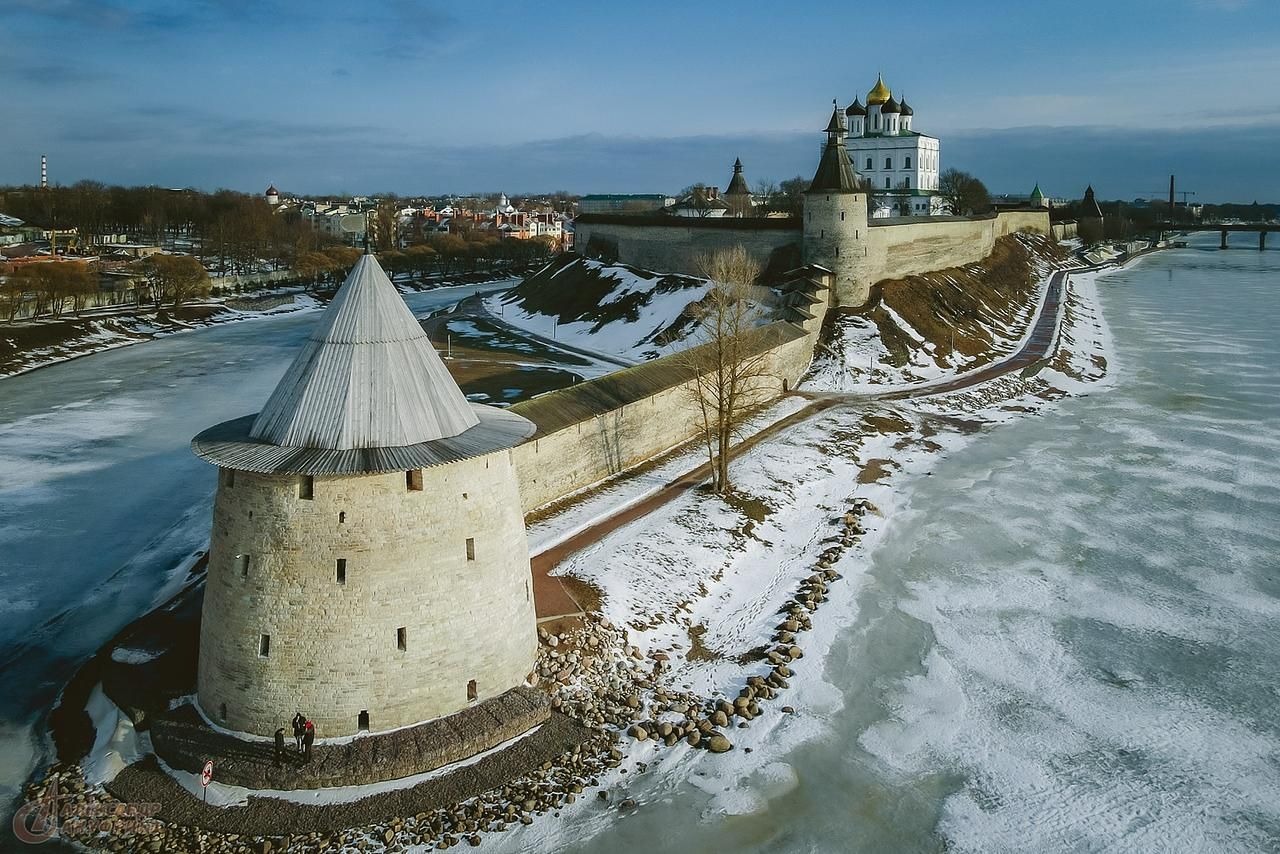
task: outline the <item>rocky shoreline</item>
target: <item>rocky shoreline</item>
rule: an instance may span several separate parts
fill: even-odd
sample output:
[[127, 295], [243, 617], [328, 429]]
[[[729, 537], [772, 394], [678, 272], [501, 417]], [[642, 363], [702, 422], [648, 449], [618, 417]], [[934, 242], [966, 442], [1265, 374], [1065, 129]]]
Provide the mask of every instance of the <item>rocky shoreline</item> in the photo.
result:
[[[826, 600], [828, 587], [841, 576], [830, 566], [859, 539], [861, 514], [875, 509], [860, 499], [835, 524], [836, 536], [787, 603], [781, 607], [772, 647], [753, 651], [761, 672], [747, 677], [737, 697], [702, 697], [664, 685], [667, 655], [658, 651], [646, 655], [627, 642], [627, 630], [594, 613], [555, 634], [542, 628], [535, 676], [538, 688], [550, 696], [553, 710], [589, 734], [567, 751], [504, 784], [447, 805], [424, 810], [410, 788], [325, 807], [325, 822], [346, 825], [342, 830], [310, 829], [304, 814], [315, 807], [271, 799], [272, 828], [295, 828], [287, 833], [257, 834], [242, 807], [204, 807], [148, 758], [127, 769], [105, 787], [90, 787], [79, 764], [60, 764], [27, 790], [28, 802], [41, 804], [57, 798], [62, 837], [91, 850], [253, 852], [273, 851], [392, 850], [423, 844], [442, 850], [461, 844], [479, 845], [483, 835], [533, 823], [537, 816], [557, 812], [594, 788], [600, 808], [626, 811], [636, 807], [631, 798], [613, 799], [600, 778], [624, 764], [623, 740], [650, 741], [673, 748], [683, 744], [715, 754], [733, 750], [732, 727], [744, 728], [782, 698], [795, 663], [803, 655], [798, 637], [812, 627], [813, 615]], [[399, 799], [403, 816], [384, 819], [390, 800]], [[794, 712], [790, 706], [780, 706], [778, 714]], [[642, 773], [647, 764], [638, 762], [633, 769]], [[76, 821], [81, 816], [97, 816], [93, 821]]]
[[[628, 640], [628, 629], [594, 613], [553, 630], [541, 629], [537, 663], [529, 681], [549, 696], [553, 710], [590, 733], [576, 747], [480, 794], [434, 809], [405, 810], [400, 818], [381, 819], [354, 809], [348, 829], [264, 835], [198, 827], [153, 816], [89, 828], [77, 834], [63, 833], [79, 845], [98, 850], [203, 850], [207, 851], [328, 850], [398, 850], [414, 844], [444, 849], [460, 844], [480, 845], [483, 835], [532, 824], [539, 815], [557, 814], [596, 788], [596, 808], [627, 811], [637, 806], [632, 799], [613, 794], [622, 773], [645, 771], [644, 761], [625, 768], [627, 752], [634, 743], [654, 743], [670, 749], [700, 749], [715, 754], [752, 748], [734, 748], [734, 730], [747, 728], [762, 715], [793, 713], [794, 708], [780, 704], [803, 654], [802, 638], [840, 575], [833, 566], [865, 533], [864, 516], [880, 512], [867, 498], [854, 497], [832, 518], [812, 567], [780, 605], [769, 642], [737, 657], [747, 672], [736, 697], [720, 694], [706, 696], [673, 687], [666, 678], [671, 656], [657, 649], [646, 653]], [[86, 786], [80, 765], [57, 765], [43, 781], [30, 787], [29, 799], [61, 794], [72, 808], [98, 802], [123, 811], [122, 802], [106, 791]], [[286, 812], [290, 802], [274, 801]], [[351, 808], [355, 804], [334, 804], [331, 808]], [[235, 807], [222, 809], [230, 817]]]

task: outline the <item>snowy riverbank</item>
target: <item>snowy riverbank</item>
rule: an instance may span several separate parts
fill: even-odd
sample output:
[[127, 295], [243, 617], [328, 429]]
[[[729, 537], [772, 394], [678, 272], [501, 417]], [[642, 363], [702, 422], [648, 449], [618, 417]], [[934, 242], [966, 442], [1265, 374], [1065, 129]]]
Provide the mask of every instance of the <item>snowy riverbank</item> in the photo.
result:
[[[865, 568], [888, 523], [908, 506], [912, 482], [928, 475], [940, 456], [962, 448], [975, 432], [1050, 405], [1065, 394], [1085, 393], [1104, 380], [1110, 338], [1097, 310], [1094, 276], [1080, 276], [1067, 289], [1058, 348], [1047, 366], [918, 404], [839, 405], [748, 450], [733, 466], [740, 494], [727, 501], [694, 490], [608, 536], [602, 543], [569, 559], [559, 569], [601, 589], [603, 613], [611, 624], [627, 629], [626, 646], [653, 676], [626, 686], [638, 694], [633, 719], [646, 725], [685, 726], [692, 711], [671, 712], [674, 694], [709, 709], [736, 696], [753, 679], [770, 678], [768, 695], [757, 693], [760, 709], [716, 724], [733, 747], [719, 756], [691, 748], [684, 738], [668, 745], [651, 738], [623, 740], [617, 765], [597, 775], [606, 797], [558, 803], [555, 819], [546, 811], [509, 833], [484, 838], [491, 850], [553, 849], [575, 838], [586, 839], [617, 820], [617, 806], [637, 823], [675, 781], [688, 780], [701, 795], [707, 816], [749, 816], [794, 785], [796, 771], [778, 760], [788, 749], [822, 734], [840, 696], [819, 672], [837, 634], [857, 616], [857, 595], [868, 581]], [[580, 509], [570, 518], [549, 520], [530, 532], [533, 540], [551, 544], [588, 521], [597, 511]], [[810, 606], [800, 609], [810, 630], [784, 628], [788, 615], [778, 613], [800, 594], [824, 610], [809, 619]], [[630, 502], [653, 486], [640, 478], [633, 486], [618, 486], [611, 499]], [[801, 654], [771, 661], [783, 631]], [[812, 575], [831, 570], [815, 597]], [[558, 690], [571, 697], [575, 679], [571, 673]]]

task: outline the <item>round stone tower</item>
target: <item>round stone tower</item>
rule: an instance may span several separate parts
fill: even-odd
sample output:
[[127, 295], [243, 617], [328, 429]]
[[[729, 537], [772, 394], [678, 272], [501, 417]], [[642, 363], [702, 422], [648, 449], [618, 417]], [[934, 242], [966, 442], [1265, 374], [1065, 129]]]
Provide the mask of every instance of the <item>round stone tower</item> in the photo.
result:
[[814, 178], [804, 196], [802, 251], [804, 263], [825, 267], [835, 274], [834, 302], [839, 306], [856, 307], [865, 303], [869, 295], [869, 283], [863, 274], [868, 223], [866, 194], [860, 191], [859, 181], [851, 165], [844, 142], [845, 131], [842, 112], [836, 107], [826, 131], [828, 137]]
[[322, 738], [394, 729], [454, 712], [523, 683], [535, 662], [536, 630], [528, 549], [511, 449], [535, 429], [530, 422], [506, 411], [467, 402], [422, 329], [371, 253], [361, 257], [261, 412], [218, 425], [196, 436], [192, 448], [219, 468], [200, 643], [197, 702], [210, 721], [233, 731], [268, 737], [300, 710], [314, 721]]

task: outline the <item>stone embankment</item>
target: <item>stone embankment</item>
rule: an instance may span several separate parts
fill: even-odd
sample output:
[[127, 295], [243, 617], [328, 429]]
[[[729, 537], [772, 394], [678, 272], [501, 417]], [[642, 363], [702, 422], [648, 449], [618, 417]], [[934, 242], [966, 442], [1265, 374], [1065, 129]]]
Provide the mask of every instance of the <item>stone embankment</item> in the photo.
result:
[[[105, 789], [86, 786], [80, 765], [57, 766], [26, 793], [29, 801], [39, 803], [58, 797], [64, 837], [92, 850], [234, 852], [368, 850], [401, 850], [413, 845], [442, 850], [461, 844], [479, 846], [483, 835], [533, 823], [536, 817], [568, 808], [593, 787], [598, 789], [595, 809], [633, 810], [634, 799], [610, 795], [611, 775], [627, 772], [619, 740], [653, 741], [674, 749], [686, 745], [715, 754], [732, 750], [732, 727], [745, 728], [781, 700], [801, 656], [801, 635], [812, 627], [812, 617], [826, 600], [829, 585], [841, 577], [831, 566], [862, 534], [861, 516], [873, 507], [860, 498], [834, 524], [833, 542], [783, 606], [770, 644], [752, 652], [760, 671], [746, 677], [737, 697], [703, 697], [667, 686], [668, 656], [660, 651], [647, 654], [627, 642], [627, 630], [593, 614], [555, 634], [542, 629], [534, 678], [562, 719], [594, 732], [559, 755], [513, 773], [510, 781], [475, 794], [424, 784], [355, 801], [320, 807], [251, 796], [246, 806], [222, 808], [201, 804], [149, 758], [126, 769]], [[166, 805], [159, 812], [136, 808], [149, 803]], [[530, 762], [529, 757], [513, 755], [506, 760]], [[487, 758], [503, 762], [503, 751]], [[647, 765], [641, 761], [633, 769], [642, 773]], [[74, 820], [78, 816], [96, 816], [92, 821]], [[783, 704], [780, 715], [795, 711]]]

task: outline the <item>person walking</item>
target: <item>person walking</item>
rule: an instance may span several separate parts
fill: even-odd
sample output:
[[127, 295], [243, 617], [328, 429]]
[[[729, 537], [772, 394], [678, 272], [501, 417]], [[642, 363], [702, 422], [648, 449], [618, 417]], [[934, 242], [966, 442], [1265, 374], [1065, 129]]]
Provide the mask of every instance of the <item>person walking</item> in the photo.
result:
[[309, 763], [311, 759], [312, 747], [315, 737], [314, 723], [307, 719], [304, 726], [304, 732], [302, 741], [303, 745], [303, 763]]
[[274, 763], [277, 767], [281, 765], [283, 761], [285, 753], [285, 744], [284, 727], [279, 727], [274, 734]]
[[295, 741], [295, 745], [298, 752], [302, 752], [303, 747], [304, 725], [306, 720], [299, 710], [292, 719], [292, 724]]

